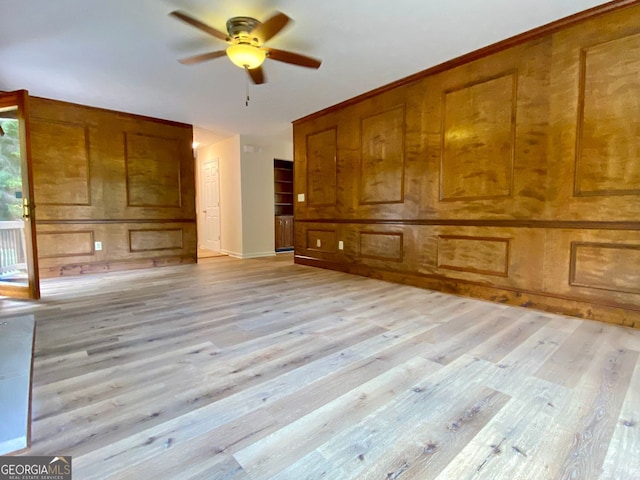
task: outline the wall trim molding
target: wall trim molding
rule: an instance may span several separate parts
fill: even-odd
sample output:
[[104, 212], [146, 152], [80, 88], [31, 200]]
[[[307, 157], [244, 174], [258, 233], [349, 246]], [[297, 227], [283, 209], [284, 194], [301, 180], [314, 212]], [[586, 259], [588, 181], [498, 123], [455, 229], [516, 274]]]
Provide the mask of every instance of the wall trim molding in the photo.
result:
[[624, 221], [584, 221], [562, 220], [521, 220], [503, 219], [487, 220], [481, 219], [477, 220], [463, 219], [347, 219], [343, 218], [337, 219], [329, 219], [313, 218], [303, 219], [296, 216], [295, 223], [326, 224], [365, 224], [372, 225], [451, 226], [493, 227], [508, 228], [574, 229], [607, 230], [640, 230], [640, 222]]
[[36, 219], [36, 225], [49, 225], [72, 224], [133, 224], [153, 224], [176, 223], [187, 223], [192, 224], [196, 223], [196, 218], [190, 219], [186, 218], [178, 219], [134, 219], [128, 218], [126, 219], [48, 219], [42, 220]]

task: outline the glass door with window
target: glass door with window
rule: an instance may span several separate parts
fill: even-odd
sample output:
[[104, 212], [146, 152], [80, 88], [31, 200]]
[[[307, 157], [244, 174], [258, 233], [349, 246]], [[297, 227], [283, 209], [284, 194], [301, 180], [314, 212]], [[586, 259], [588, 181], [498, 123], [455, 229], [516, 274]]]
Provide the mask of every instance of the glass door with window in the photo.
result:
[[25, 90], [0, 94], [0, 296], [37, 299], [40, 295], [39, 288], [33, 197], [28, 122], [28, 94]]

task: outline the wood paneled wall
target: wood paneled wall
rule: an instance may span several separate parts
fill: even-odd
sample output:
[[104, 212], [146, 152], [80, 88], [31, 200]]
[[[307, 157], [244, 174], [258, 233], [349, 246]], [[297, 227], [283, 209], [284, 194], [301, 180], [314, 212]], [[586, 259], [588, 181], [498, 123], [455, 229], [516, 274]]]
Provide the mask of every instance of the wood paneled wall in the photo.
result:
[[[40, 273], [41, 277], [88, 273], [196, 262], [196, 246], [194, 162], [191, 149], [192, 127], [188, 125], [33, 97], [30, 101], [30, 124]], [[95, 242], [102, 242], [102, 251], [95, 250]]]
[[449, 63], [294, 122], [296, 217], [295, 261], [446, 291], [632, 326], [640, 327], [640, 6], [635, 2], [619, 2], [530, 33]]

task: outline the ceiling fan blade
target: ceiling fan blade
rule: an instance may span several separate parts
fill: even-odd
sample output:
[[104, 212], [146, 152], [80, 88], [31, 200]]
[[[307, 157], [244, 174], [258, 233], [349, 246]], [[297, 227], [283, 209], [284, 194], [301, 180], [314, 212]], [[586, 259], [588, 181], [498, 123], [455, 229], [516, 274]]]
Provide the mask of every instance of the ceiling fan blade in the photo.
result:
[[292, 64], [309, 68], [318, 69], [322, 63], [321, 60], [287, 51], [264, 47], [264, 48], [268, 53], [268, 58], [286, 63]]
[[291, 19], [286, 15], [284, 13], [278, 12], [267, 20], [255, 28], [251, 33], [251, 35], [259, 38], [262, 43], [267, 41], [279, 32], [288, 24]]
[[226, 55], [226, 50], [219, 50], [221, 51], [216, 51], [197, 55], [178, 60], [179, 62], [186, 65], [190, 65], [195, 64], [209, 60], [221, 57]]
[[199, 29], [204, 32], [209, 34], [226, 42], [228, 35], [200, 21], [181, 11], [174, 11], [169, 14]]
[[254, 84], [262, 84], [266, 82], [266, 81], [262, 67], [261, 66], [253, 69], [246, 69], [246, 70]]

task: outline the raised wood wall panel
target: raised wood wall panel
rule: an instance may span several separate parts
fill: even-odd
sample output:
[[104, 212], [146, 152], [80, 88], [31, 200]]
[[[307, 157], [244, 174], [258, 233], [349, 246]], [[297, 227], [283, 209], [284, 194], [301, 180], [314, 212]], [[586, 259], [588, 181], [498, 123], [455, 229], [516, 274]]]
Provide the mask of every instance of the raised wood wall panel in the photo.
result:
[[[468, 62], [454, 62], [449, 70], [438, 69], [390, 88], [294, 123], [296, 181], [307, 176], [307, 134], [337, 127], [336, 203], [326, 207], [296, 203], [295, 251], [298, 262], [526, 306], [630, 325], [640, 316], [640, 201], [640, 139], [640, 4], [621, 9], [607, 9], [560, 28], [484, 56], [469, 57]], [[335, 242], [344, 241], [344, 250], [320, 251], [311, 248], [307, 232], [326, 228], [335, 231]], [[394, 150], [403, 152], [402, 197], [399, 201], [399, 162], [383, 168], [387, 138], [399, 139]], [[367, 178], [367, 162], [381, 166], [371, 178]], [[306, 193], [305, 182], [296, 184], [296, 193]], [[398, 233], [402, 231], [401, 254], [398, 245]]]
[[549, 104], [548, 93], [550, 82], [549, 66], [553, 42], [548, 38], [529, 43], [427, 78], [422, 81], [422, 131], [420, 136], [413, 136], [415, 145], [408, 145], [407, 150], [421, 150], [421, 170], [411, 172], [406, 181], [420, 181], [420, 216], [430, 218], [500, 218], [504, 219], [542, 217], [546, 209], [547, 154], [549, 125]]
[[507, 197], [512, 196], [513, 166], [514, 162], [517, 90], [517, 71], [497, 77], [478, 81], [453, 89], [445, 91], [443, 95], [441, 189], [441, 200], [452, 200]]
[[310, 229], [306, 231], [306, 244], [305, 246], [307, 250], [320, 252], [331, 253], [337, 252], [337, 248], [336, 231], [331, 229]]
[[337, 174], [336, 170], [337, 152], [337, 134], [336, 127], [326, 130], [307, 135], [307, 193], [308, 197], [307, 201], [309, 205], [322, 206], [335, 205], [336, 201], [336, 180]]
[[556, 219], [575, 219], [599, 221], [615, 220], [638, 222], [638, 197], [640, 174], [637, 132], [640, 110], [637, 99], [640, 92], [640, 63], [637, 58], [638, 38], [640, 32], [639, 7], [635, 6], [596, 18], [557, 33], [554, 37], [554, 46], [550, 71], [553, 87], [550, 91], [550, 122], [553, 126], [548, 152], [549, 163], [546, 217]]
[[125, 156], [127, 180], [127, 190], [128, 206], [167, 207], [179, 207], [181, 202], [180, 181], [180, 146], [177, 139], [129, 133], [125, 133]]
[[[546, 231], [543, 292], [571, 298], [578, 298], [596, 303], [620, 306], [624, 308], [636, 308], [640, 313], [640, 294], [622, 290], [630, 289], [611, 289], [593, 288], [575, 284], [574, 278], [580, 279], [582, 283], [589, 275], [590, 283], [615, 285], [614, 271], [619, 272], [625, 283], [629, 282], [626, 272], [631, 271], [631, 279], [636, 265], [630, 264], [621, 269], [619, 261], [615, 257], [619, 250], [598, 250], [604, 256], [599, 260], [593, 258], [595, 251], [591, 248], [575, 250], [577, 245], [607, 245], [611, 246], [640, 245], [640, 231], [634, 231], [597, 229], [589, 230], [559, 228]], [[626, 261], [633, 261], [633, 255], [625, 251], [623, 255]]]
[[460, 271], [507, 277], [509, 266], [509, 249], [510, 243], [508, 238], [500, 238], [441, 235], [438, 239], [437, 255], [438, 267]]
[[[295, 218], [359, 218], [372, 215], [383, 215], [389, 218], [399, 218], [409, 206], [417, 213], [419, 208], [420, 183], [414, 180], [406, 181], [419, 171], [424, 161], [423, 152], [414, 146], [418, 144], [415, 139], [420, 137], [422, 120], [420, 111], [421, 99], [411, 95], [420, 91], [421, 85], [417, 83], [389, 93], [371, 103], [355, 105], [343, 111], [328, 115], [308, 125], [301, 125], [294, 129], [294, 155], [296, 159], [295, 182]], [[362, 186], [372, 179], [361, 181], [363, 144], [362, 129], [364, 119], [366, 128], [369, 120], [379, 122], [381, 116], [383, 121], [402, 116], [400, 110], [404, 110], [404, 126], [398, 134], [402, 139], [403, 147], [393, 147], [392, 150], [402, 150], [402, 165], [394, 160], [392, 164], [398, 167], [394, 171], [395, 185], [388, 191], [395, 192], [402, 191], [402, 201], [398, 203], [399, 193], [376, 195], [378, 201], [369, 202], [361, 198]], [[326, 188], [331, 192], [335, 174], [336, 197], [331, 199], [332, 204], [320, 205], [311, 201], [313, 194], [309, 179], [318, 176], [308, 169], [309, 155], [308, 137], [317, 142], [316, 135], [330, 130], [336, 132], [336, 139], [329, 142], [336, 145], [336, 164], [331, 169], [331, 178], [324, 182], [318, 181], [317, 188]], [[305, 195], [306, 201], [298, 202], [296, 197], [301, 194]], [[386, 142], [390, 141], [386, 129], [383, 133]], [[388, 187], [384, 186], [382, 192], [386, 192]]]
[[[91, 273], [195, 261], [196, 250], [194, 162], [192, 152], [192, 128], [188, 125], [40, 98], [30, 97], [31, 124], [35, 127], [32, 144], [33, 157], [43, 159], [33, 164], [36, 189], [35, 196], [41, 277], [74, 274]], [[102, 251], [92, 251], [95, 240], [102, 243]], [[134, 234], [132, 246], [129, 230], [144, 232]], [[88, 231], [92, 231], [93, 239], [89, 242]]]
[[34, 189], [34, 195], [39, 205], [91, 205], [90, 174], [90, 148], [89, 129], [87, 125], [35, 119], [30, 123], [30, 132]]
[[38, 253], [40, 259], [47, 259], [78, 256], [89, 256], [94, 255], [94, 230], [87, 230], [85, 231], [48, 231], [38, 233], [37, 239], [39, 248]]
[[399, 203], [403, 201], [404, 195], [404, 178], [405, 156], [404, 150], [405, 106], [401, 105], [390, 110], [363, 118], [361, 122], [361, 159], [359, 181], [359, 204]]
[[574, 242], [571, 246], [570, 283], [573, 286], [592, 288], [621, 292], [640, 294], [640, 284], [638, 280], [638, 271], [640, 267], [640, 244], [589, 243], [585, 242]]
[[636, 101], [620, 101], [620, 97], [640, 98], [640, 34], [635, 34], [586, 48], [582, 52], [580, 60], [580, 97], [577, 140], [575, 195], [640, 195], [640, 118], [640, 104]]
[[164, 250], [179, 250], [183, 249], [184, 245], [182, 228], [173, 228], [171, 229], [157, 229], [129, 230], [129, 243], [131, 252], [157, 251]]
[[393, 233], [366, 231], [361, 231], [359, 234], [359, 245], [360, 257], [401, 262], [403, 258], [403, 233]]
[[545, 267], [545, 254], [532, 255], [532, 252], [544, 252], [547, 237], [545, 229], [533, 228], [440, 225], [432, 226], [417, 226], [419, 239], [415, 270], [419, 274], [458, 280], [466, 282], [487, 284], [502, 288], [536, 291], [542, 291], [544, 287]]

